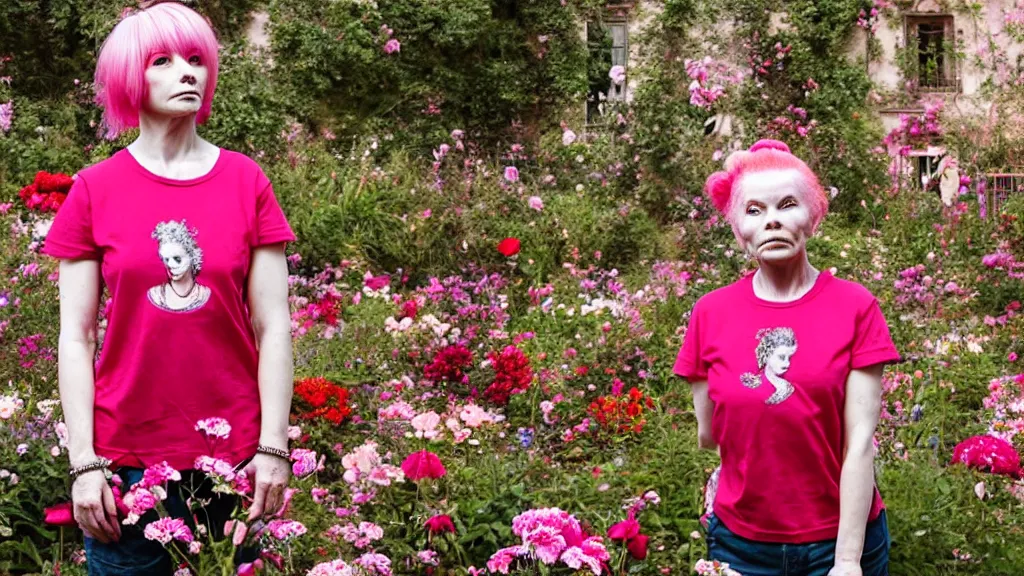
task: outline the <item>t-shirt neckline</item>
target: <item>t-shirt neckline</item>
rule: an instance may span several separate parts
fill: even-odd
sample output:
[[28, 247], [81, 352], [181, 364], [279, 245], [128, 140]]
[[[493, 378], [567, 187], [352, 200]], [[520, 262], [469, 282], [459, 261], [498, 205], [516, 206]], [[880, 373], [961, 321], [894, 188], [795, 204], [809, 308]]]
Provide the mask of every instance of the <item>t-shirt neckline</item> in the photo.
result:
[[744, 291], [748, 298], [758, 305], [766, 307], [777, 308], [788, 308], [800, 305], [813, 299], [833, 277], [830, 270], [821, 270], [812, 288], [800, 297], [792, 301], [780, 302], [766, 300], [759, 297], [755, 294], [753, 284], [753, 279], [756, 272], [748, 274], [744, 279]]
[[161, 183], [176, 186], [189, 186], [198, 184], [207, 181], [218, 173], [222, 168], [227, 156], [223, 148], [218, 147], [218, 156], [212, 168], [206, 173], [197, 177], [188, 179], [175, 179], [162, 176], [154, 173], [142, 165], [127, 148], [122, 149], [120, 153], [124, 155], [133, 168], [148, 178]]

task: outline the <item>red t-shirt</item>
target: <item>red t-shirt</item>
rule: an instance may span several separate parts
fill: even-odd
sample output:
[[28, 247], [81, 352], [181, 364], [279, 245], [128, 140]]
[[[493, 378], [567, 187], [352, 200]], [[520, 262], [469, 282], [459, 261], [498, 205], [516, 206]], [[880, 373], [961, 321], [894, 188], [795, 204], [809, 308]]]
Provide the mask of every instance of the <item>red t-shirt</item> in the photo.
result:
[[[844, 402], [847, 378], [851, 370], [900, 359], [876, 298], [864, 287], [822, 271], [811, 290], [796, 301], [781, 303], [762, 300], [754, 294], [751, 273], [730, 285], [703, 295], [693, 308], [685, 338], [673, 371], [690, 381], [708, 380], [710, 398], [714, 403], [712, 434], [720, 448], [722, 465], [714, 507], [715, 514], [731, 531], [750, 540], [777, 543], [801, 543], [837, 539], [840, 513], [840, 480], [844, 448]], [[876, 488], [869, 518], [875, 520], [884, 506]]]
[[[295, 238], [260, 166], [244, 155], [222, 149], [212, 171], [196, 179], [176, 180], [157, 176], [138, 163], [128, 150], [121, 150], [110, 158], [80, 171], [46, 238], [43, 252], [58, 259], [98, 259], [111, 302], [105, 335], [95, 369], [94, 448], [98, 455], [112, 459], [116, 466], [147, 466], [166, 460], [175, 469], [192, 469], [197, 456], [209, 454], [236, 464], [255, 453], [260, 431], [261, 413], [259, 401], [257, 347], [247, 305], [247, 284], [253, 247], [291, 241]], [[214, 417], [227, 418], [232, 428], [227, 439], [212, 441], [194, 427], [199, 420]]]

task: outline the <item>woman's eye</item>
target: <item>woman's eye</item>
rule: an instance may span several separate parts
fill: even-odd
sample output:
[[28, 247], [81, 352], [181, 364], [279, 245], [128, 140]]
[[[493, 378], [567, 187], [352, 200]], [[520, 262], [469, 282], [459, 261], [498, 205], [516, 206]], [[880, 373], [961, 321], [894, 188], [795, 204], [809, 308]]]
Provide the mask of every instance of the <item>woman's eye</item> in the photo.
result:
[[153, 61], [153, 65], [155, 66], [159, 66], [167, 63], [170, 60], [166, 57], [158, 57]]
[[755, 207], [751, 207], [747, 209], [747, 214], [754, 215], [758, 214], [759, 213], [759, 209]]
[[190, 63], [194, 65], [199, 65], [201, 64], [201, 60], [200, 56], [196, 55], [193, 56], [189, 58], [189, 63]]

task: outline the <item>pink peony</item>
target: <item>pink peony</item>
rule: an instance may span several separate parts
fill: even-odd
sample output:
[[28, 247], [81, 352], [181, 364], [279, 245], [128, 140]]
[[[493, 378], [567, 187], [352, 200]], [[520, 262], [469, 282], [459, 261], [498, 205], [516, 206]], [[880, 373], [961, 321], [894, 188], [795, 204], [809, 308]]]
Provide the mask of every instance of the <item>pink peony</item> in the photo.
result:
[[504, 170], [504, 177], [506, 181], [513, 182], [517, 182], [519, 179], [519, 172], [517, 168], [513, 166], [507, 166]]
[[401, 47], [400, 43], [397, 39], [391, 38], [384, 45], [383, 49], [386, 54], [390, 54], [394, 53], [399, 52]]

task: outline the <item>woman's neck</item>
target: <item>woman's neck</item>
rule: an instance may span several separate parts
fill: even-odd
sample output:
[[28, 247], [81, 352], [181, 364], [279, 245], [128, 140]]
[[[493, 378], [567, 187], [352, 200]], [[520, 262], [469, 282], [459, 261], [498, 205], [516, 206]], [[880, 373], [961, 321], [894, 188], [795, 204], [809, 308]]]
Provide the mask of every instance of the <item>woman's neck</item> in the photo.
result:
[[134, 155], [143, 157], [152, 162], [171, 164], [193, 158], [204, 150], [205, 141], [198, 136], [195, 125], [194, 116], [175, 117], [155, 116], [144, 112], [140, 114], [139, 135], [129, 147]]
[[810, 264], [805, 254], [788, 262], [761, 262], [753, 278], [753, 287], [755, 295], [761, 299], [774, 302], [786, 302], [797, 300], [811, 290], [817, 279], [820, 272]]

